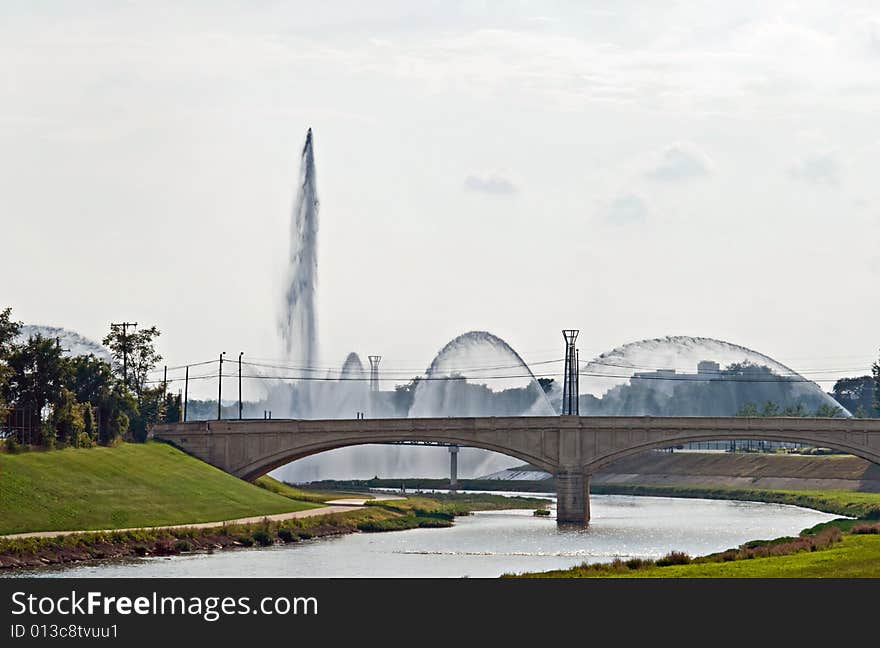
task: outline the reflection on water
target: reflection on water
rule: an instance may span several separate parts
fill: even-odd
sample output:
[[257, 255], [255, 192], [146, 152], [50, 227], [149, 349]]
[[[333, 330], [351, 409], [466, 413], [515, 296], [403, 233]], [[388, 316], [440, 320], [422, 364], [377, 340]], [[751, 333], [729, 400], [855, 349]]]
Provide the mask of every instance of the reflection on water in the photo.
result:
[[697, 555], [723, 550], [753, 539], [764, 539], [796, 534], [803, 529], [837, 517], [793, 506], [747, 502], [602, 495], [591, 497], [592, 521], [588, 528], [558, 528], [554, 518], [534, 517], [531, 511], [492, 511], [456, 519], [455, 527], [341, 536], [267, 548], [85, 565], [15, 573], [22, 576], [139, 577], [491, 577], [505, 573], [563, 568], [586, 562], [603, 562], [618, 557], [658, 557], [674, 549]]

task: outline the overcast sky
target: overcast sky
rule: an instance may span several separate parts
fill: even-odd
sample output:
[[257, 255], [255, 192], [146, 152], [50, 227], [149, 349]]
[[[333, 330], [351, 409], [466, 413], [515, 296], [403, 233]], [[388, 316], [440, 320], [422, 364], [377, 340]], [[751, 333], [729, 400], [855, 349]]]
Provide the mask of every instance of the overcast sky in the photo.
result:
[[581, 358], [636, 339], [672, 334], [710, 336], [749, 346], [801, 370], [824, 368], [867, 370], [879, 347], [880, 185], [880, 7], [874, 2], [654, 2], [116, 2], [4, 2], [0, 4], [0, 304], [11, 306], [20, 321], [63, 326], [100, 339], [111, 321], [131, 320], [161, 328], [161, 350], [171, 365], [217, 356], [281, 357], [276, 324], [300, 151], [308, 126], [313, 128], [321, 210], [318, 311], [322, 364], [337, 364], [349, 350], [382, 354], [388, 367], [424, 367], [450, 338], [470, 329], [492, 330], [533, 361], [562, 357], [561, 327], [581, 328]]

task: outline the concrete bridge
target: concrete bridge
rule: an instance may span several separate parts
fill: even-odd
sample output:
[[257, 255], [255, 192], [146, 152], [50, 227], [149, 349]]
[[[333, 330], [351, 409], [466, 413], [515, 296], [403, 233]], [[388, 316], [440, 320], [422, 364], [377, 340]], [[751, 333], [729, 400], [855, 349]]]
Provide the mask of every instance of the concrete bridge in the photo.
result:
[[606, 464], [637, 453], [691, 442], [725, 440], [761, 440], [804, 443], [835, 449], [880, 464], [880, 419], [705, 417], [625, 417], [559, 416], [549, 417], [398, 418], [390, 419], [288, 420], [283, 419], [202, 421], [157, 425], [151, 431], [152, 437], [172, 443], [186, 452], [240, 478], [250, 481], [290, 461], [336, 448], [374, 443], [403, 442], [437, 442], [487, 449], [521, 459], [556, 475], [558, 522], [585, 524], [590, 519], [589, 484], [591, 475]]

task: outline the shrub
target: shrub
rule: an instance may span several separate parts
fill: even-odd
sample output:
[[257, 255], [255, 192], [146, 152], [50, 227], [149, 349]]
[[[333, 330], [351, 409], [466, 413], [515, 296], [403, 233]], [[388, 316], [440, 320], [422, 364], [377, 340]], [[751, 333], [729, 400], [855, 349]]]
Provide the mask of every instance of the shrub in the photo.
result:
[[253, 532], [253, 541], [259, 545], [264, 547], [269, 545], [274, 544], [274, 539], [272, 535], [265, 530], [261, 529]]
[[298, 534], [294, 533], [291, 529], [287, 528], [280, 528], [278, 531], [278, 536], [280, 540], [286, 543], [297, 542], [300, 538]]
[[192, 550], [192, 546], [188, 540], [184, 539], [178, 539], [174, 545], [174, 549], [179, 552], [188, 552]]
[[851, 532], [854, 534], [880, 534], [880, 524], [859, 524], [852, 527]]
[[655, 562], [656, 566], [684, 565], [689, 564], [692, 559], [687, 553], [676, 551], [672, 551]]
[[236, 543], [242, 546], [249, 547], [253, 546], [254, 541], [251, 537], [247, 536], [238, 536], [235, 540]]
[[7, 453], [12, 454], [16, 454], [22, 450], [22, 445], [19, 443], [14, 434], [6, 438], [5, 443], [5, 449]]
[[647, 560], [639, 558], [632, 558], [627, 560], [623, 563], [626, 568], [632, 570], [637, 570], [652, 565], [652, 561]]

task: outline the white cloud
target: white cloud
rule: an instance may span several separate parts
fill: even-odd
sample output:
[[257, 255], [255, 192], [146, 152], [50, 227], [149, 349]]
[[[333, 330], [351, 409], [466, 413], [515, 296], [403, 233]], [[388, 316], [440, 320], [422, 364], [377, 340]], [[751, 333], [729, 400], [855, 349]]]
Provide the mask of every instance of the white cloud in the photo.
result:
[[792, 178], [802, 180], [815, 185], [837, 185], [840, 180], [840, 166], [834, 153], [826, 152], [806, 156], [794, 162], [789, 169], [789, 174]]
[[495, 173], [486, 175], [470, 175], [465, 179], [464, 184], [466, 190], [483, 193], [497, 195], [510, 195], [517, 192], [517, 188], [510, 180], [499, 174]]
[[623, 225], [633, 223], [639, 223], [647, 220], [649, 210], [644, 200], [636, 194], [628, 192], [619, 195], [613, 200], [608, 209], [606, 216], [607, 220], [614, 223]]
[[644, 174], [648, 177], [656, 180], [667, 181], [676, 181], [709, 175], [714, 167], [711, 159], [694, 145], [687, 143], [675, 143], [667, 148], [653, 160], [651, 166]]

